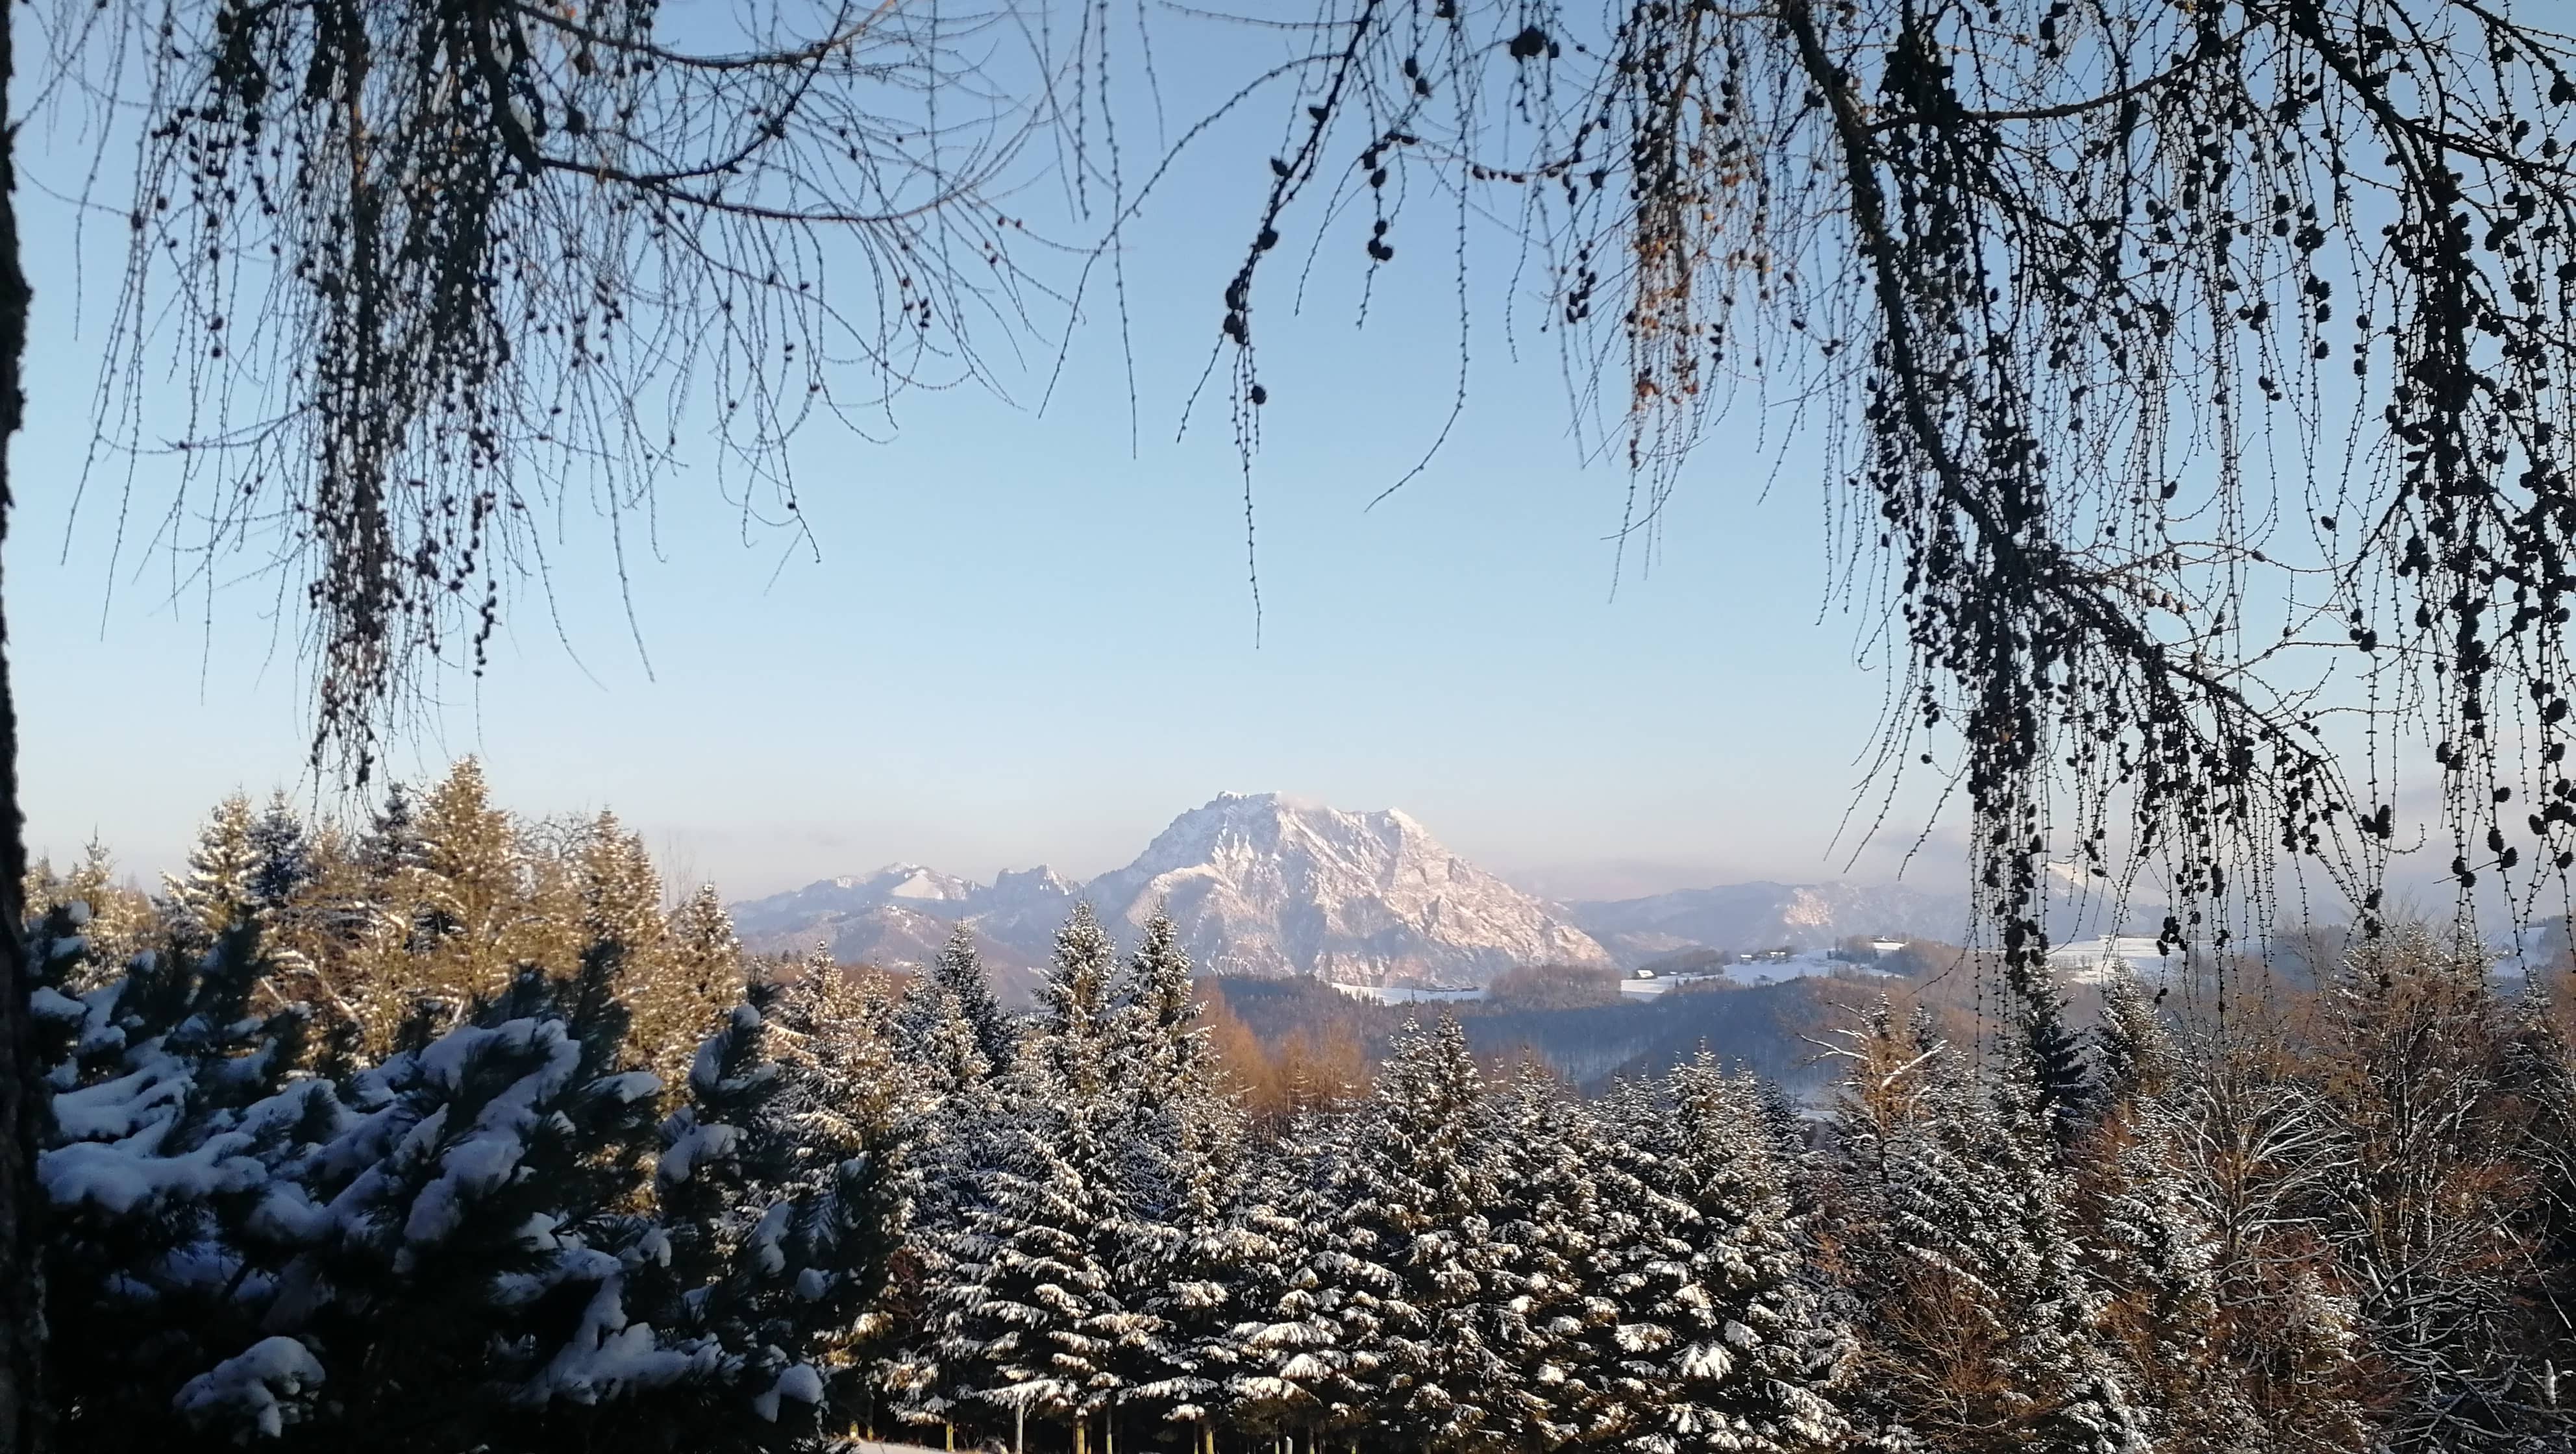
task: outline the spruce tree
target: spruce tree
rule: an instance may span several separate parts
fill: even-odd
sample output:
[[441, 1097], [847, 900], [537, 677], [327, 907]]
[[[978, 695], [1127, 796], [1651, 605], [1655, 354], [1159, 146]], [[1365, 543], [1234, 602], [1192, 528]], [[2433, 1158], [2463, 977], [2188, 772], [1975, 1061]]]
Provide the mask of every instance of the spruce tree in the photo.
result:
[[881, 1307], [893, 1337], [872, 1370], [876, 1387], [909, 1423], [946, 1425], [959, 1415], [958, 1401], [969, 1391], [947, 1374], [941, 1349], [962, 1273], [952, 1254], [971, 1234], [966, 1221], [998, 1140], [1002, 1096], [973, 1029], [945, 980], [933, 975], [915, 976], [893, 1015], [893, 1042], [899, 1085], [894, 1114], [897, 1137], [907, 1149], [915, 1179], [915, 1213]]
[[1660, 1368], [1665, 1392], [1650, 1413], [1678, 1450], [1800, 1451], [1834, 1447], [1848, 1431], [1830, 1396], [1841, 1375], [1846, 1343], [1825, 1312], [1803, 1261], [1804, 1232], [1759, 1083], [1748, 1076], [1729, 1077], [1706, 1050], [1669, 1073], [1665, 1098], [1669, 1119], [1655, 1138], [1658, 1190], [1685, 1211], [1678, 1230], [1689, 1251], [1645, 1311], [1672, 1338]]
[[[648, 1125], [650, 1083], [584, 1077], [614, 1054], [614, 1031], [576, 1042], [559, 1019], [510, 1017], [511, 1006], [354, 1079], [343, 1092], [324, 1080], [284, 1080], [300, 1015], [243, 1016], [262, 971], [254, 925], [243, 925], [201, 958], [173, 951], [141, 957], [127, 976], [83, 998], [74, 1045], [56, 1080], [73, 1088], [45, 1167], [56, 1219], [57, 1284], [79, 1290], [89, 1345], [137, 1350], [90, 1366], [117, 1382], [72, 1386], [86, 1448], [163, 1448], [199, 1429], [219, 1438], [292, 1433], [319, 1448], [342, 1447], [360, 1430], [372, 1446], [404, 1450], [527, 1442], [514, 1381], [534, 1376], [561, 1340], [561, 1289], [599, 1283], [618, 1263], [559, 1239], [568, 1207], [613, 1205], [633, 1190], [632, 1159], [618, 1145]], [[137, 1275], [155, 1267], [172, 1280], [158, 1287]], [[159, 1243], [160, 1255], [139, 1255], [137, 1236]]]
[[[975, 1033], [979, 1050], [994, 1075], [1008, 1072], [1015, 1064], [1019, 1030], [996, 998], [975, 943], [974, 931], [965, 923], [956, 924], [931, 965], [929, 977], [943, 986]], [[1087, 906], [1077, 906], [1079, 912], [1088, 912]]]
[[276, 792], [252, 824], [249, 835], [253, 866], [247, 887], [250, 902], [273, 917], [291, 907], [315, 877], [314, 846], [303, 820], [282, 791]]
[[1681, 1334], [1667, 1322], [1676, 1293], [1690, 1275], [1700, 1218], [1696, 1209], [1669, 1190], [1679, 1177], [1668, 1161], [1675, 1114], [1666, 1079], [1622, 1078], [1606, 1091], [1597, 1110], [1600, 1126], [1590, 1173], [1595, 1189], [1591, 1255], [1584, 1268], [1589, 1306], [1580, 1326], [1570, 1333], [1568, 1357], [1582, 1371], [1579, 1395], [1561, 1403], [1557, 1418], [1577, 1444], [1662, 1448], [1660, 1427], [1671, 1396], [1673, 1354]]
[[[57, 1393], [83, 1448], [144, 1449], [181, 1434], [171, 1411], [185, 1381], [260, 1338], [258, 1308], [231, 1295], [229, 1284], [249, 1271], [273, 1277], [277, 1261], [249, 1253], [274, 1206], [292, 1216], [293, 1192], [276, 1184], [275, 1165], [335, 1129], [340, 1113], [325, 1084], [287, 1085], [304, 1025], [297, 1012], [252, 1013], [264, 969], [255, 922], [237, 923], [207, 947], [179, 934], [102, 982], [85, 968], [87, 913], [75, 904], [53, 910], [30, 937], [33, 961], [47, 978], [32, 997], [55, 1090], [51, 1135], [36, 1164], [50, 1208], [45, 1247], [51, 1326], [60, 1348], [95, 1350], [95, 1356], [59, 1360]], [[75, 998], [63, 989], [86, 980], [94, 986]]]
[[624, 992], [635, 1019], [634, 1037], [643, 1063], [676, 1085], [708, 1031], [744, 993], [748, 966], [728, 912], [713, 885], [701, 885], [672, 912], [660, 954], [650, 961], [648, 973], [629, 973]]
[[585, 942], [612, 954], [618, 963], [617, 981], [623, 994], [655, 977], [660, 964], [669, 927], [661, 911], [662, 883], [638, 835], [628, 832], [612, 813], [602, 812], [579, 829], [572, 851], [573, 876]]
[[1493, 1113], [1462, 1028], [1452, 1015], [1430, 1028], [1411, 1021], [1398, 1035], [1341, 1169], [1335, 1253], [1347, 1261], [1340, 1310], [1343, 1344], [1371, 1420], [1395, 1440], [1447, 1448], [1487, 1446], [1507, 1436], [1510, 1363], [1496, 1344], [1492, 1318], [1508, 1253], [1490, 1217], [1500, 1202]]
[[121, 883], [111, 851], [95, 839], [85, 846], [81, 860], [66, 874], [55, 877], [46, 864], [30, 875], [27, 899], [30, 922], [40, 921], [51, 911], [78, 903], [88, 911], [78, 933], [86, 947], [75, 959], [71, 979], [53, 981], [86, 990], [121, 971], [130, 957], [148, 947], [164, 924], [150, 897]]
[[2015, 1023], [2022, 1066], [2013, 1074], [2029, 1086], [2034, 1106], [2060, 1151], [2069, 1146], [2094, 1114], [2098, 1089], [2090, 1076], [2083, 1037], [2067, 1022], [2065, 996], [2043, 972], [2024, 981], [2019, 994], [2008, 999], [2006, 1013]]
[[420, 865], [425, 857], [415, 793], [401, 781], [388, 782], [384, 801], [374, 812], [358, 841], [356, 859], [366, 873], [381, 881]]
[[2116, 1104], [2160, 1095], [2171, 1082], [2175, 1049], [2158, 1014], [2157, 1003], [2163, 996], [2149, 997], [2124, 963], [2113, 968], [2103, 983], [2103, 1013], [2094, 1035], [2098, 1085], [2104, 1098]]
[[1234, 1293], [1241, 1319], [1224, 1334], [1230, 1375], [1223, 1397], [1230, 1422], [1239, 1429], [1268, 1436], [1303, 1436], [1309, 1440], [1357, 1431], [1368, 1418], [1367, 1391], [1356, 1376], [1363, 1370], [1348, 1345], [1368, 1324], [1344, 1321], [1345, 1303], [1355, 1283], [1382, 1286], [1383, 1270], [1348, 1257], [1340, 1248], [1345, 1189], [1353, 1180], [1343, 1171], [1357, 1120], [1340, 1107], [1309, 1105], [1294, 1112], [1280, 1136], [1260, 1156], [1241, 1222], [1262, 1251]]
[[[124, 975], [77, 996], [48, 984], [35, 1001], [56, 1062], [57, 1130], [40, 1166], [53, 1207], [48, 1263], [70, 1345], [120, 1351], [65, 1367], [66, 1410], [83, 1448], [108, 1454], [264, 1437], [319, 1450], [364, 1445], [398, 1454], [485, 1449], [785, 1450], [809, 1439], [902, 1221], [903, 1183], [887, 1147], [829, 1132], [830, 1077], [806, 1063], [772, 1061], [760, 1012], [741, 1007], [696, 1057], [686, 1103], [653, 1145], [654, 1077], [624, 1069], [627, 1021], [599, 955], [568, 981], [530, 970], [447, 1032], [340, 1082], [294, 1075], [301, 1013], [251, 1014], [267, 970], [252, 920], [200, 955], [177, 949], [140, 956]], [[64, 908], [43, 925], [37, 943], [68, 983], [83, 953], [78, 909]]]
[[1120, 1054], [1138, 1058], [1143, 1064], [1125, 1073], [1176, 1092], [1203, 1079], [1208, 1054], [1205, 1031], [1197, 1029], [1200, 1013], [1193, 986], [1193, 963], [1178, 941], [1177, 927], [1159, 905], [1142, 927], [1140, 942], [1127, 963], [1126, 977], [1113, 994], [1125, 1013], [1127, 1047]]
[[898, 1161], [880, 1139], [865, 1130], [836, 1131], [815, 1115], [832, 1086], [818, 1065], [792, 1066], [771, 1056], [763, 992], [736, 1006], [691, 1060], [685, 1103], [660, 1126], [655, 1259], [636, 1273], [636, 1312], [716, 1349], [704, 1392], [674, 1427], [669, 1409], [644, 1403], [626, 1410], [625, 1441], [648, 1437], [677, 1450], [763, 1449], [803, 1443], [820, 1425], [832, 1377], [850, 1373], [844, 1340], [871, 1300], [900, 1233], [905, 1202]]
[[1837, 1250], [1854, 1297], [1858, 1353], [1853, 1402], [1883, 1439], [1927, 1439], [1934, 1447], [2027, 1449], [2055, 1454], [2127, 1454], [2146, 1448], [2148, 1415], [2130, 1402], [2136, 1382], [2101, 1322], [2106, 1299], [2085, 1268], [2072, 1217], [2072, 1183], [2059, 1163], [2058, 1130], [2040, 1104], [2029, 1059], [2015, 1049], [1981, 1074], [1959, 1067], [1922, 1021], [1900, 1033], [1882, 1005], [1852, 1038], [1853, 1072], [1836, 1122], [1843, 1164]]
[[1197, 1436], [1209, 1427], [1238, 1360], [1229, 1331], [1240, 1319], [1240, 1297], [1253, 1267], [1277, 1250], [1243, 1218], [1245, 1122], [1233, 1096], [1220, 1081], [1192, 989], [1192, 965], [1168, 916], [1158, 910], [1147, 922], [1116, 998], [1124, 1007], [1124, 1031], [1113, 1062], [1127, 1116], [1124, 1219], [1118, 1229], [1114, 1274], [1134, 1323], [1120, 1344], [1124, 1406], [1153, 1425], [1178, 1424]]
[[407, 795], [396, 793], [361, 846], [367, 918], [346, 976], [366, 1055], [379, 1056], [407, 1035], [413, 1045], [464, 1021], [475, 1005], [498, 999], [529, 960], [522, 937], [530, 927], [520, 911], [526, 885], [523, 847], [511, 816], [493, 805], [478, 761], [461, 759], [433, 791], [415, 805]]
[[515, 968], [498, 964], [497, 944], [518, 880], [519, 839], [508, 813], [493, 804], [480, 760], [468, 756], [457, 761], [421, 805], [418, 819], [421, 865], [425, 872], [418, 931], [425, 945], [443, 948], [455, 979], [443, 988], [488, 998]]
[[[1056, 937], [1051, 960], [1039, 988], [1039, 1035], [1034, 1049], [1048, 1061], [1044, 1068], [1061, 1085], [1095, 1102], [1109, 1094], [1114, 1058], [1121, 1046], [1125, 1020], [1116, 947], [1088, 903], [1077, 903]], [[959, 994], [960, 1009], [973, 1021], [977, 1008], [967, 996]]]
[[165, 892], [171, 908], [173, 928], [188, 941], [207, 946], [255, 913], [260, 899], [256, 884], [262, 856], [257, 836], [257, 823], [247, 798], [237, 792], [224, 798], [209, 816], [191, 850], [184, 873], [165, 877]]
[[1607, 1371], [1596, 1362], [1597, 1336], [1617, 1311], [1598, 1286], [1605, 1221], [1598, 1181], [1605, 1159], [1590, 1115], [1542, 1063], [1525, 1059], [1501, 1097], [1497, 1115], [1498, 1201], [1494, 1217], [1504, 1259], [1497, 1273], [1492, 1336], [1509, 1371], [1494, 1407], [1493, 1435], [1516, 1447], [1552, 1447], [1575, 1441], [1600, 1425]]
[[880, 998], [874, 974], [845, 972], [820, 950], [800, 964], [794, 978], [777, 985], [769, 1016], [772, 1039], [785, 1041], [777, 1052], [812, 1089], [804, 1113], [819, 1117], [814, 1134], [839, 1143], [883, 1136], [894, 1125], [903, 1093], [891, 1014]]
[[1066, 1424], [1078, 1449], [1086, 1443], [1093, 1421], [1116, 1404], [1126, 1387], [1121, 1346], [1142, 1324], [1116, 1280], [1121, 1231], [1131, 1219], [1122, 1138], [1131, 1117], [1110, 1061], [1119, 1028], [1114, 947], [1086, 904], [1078, 905], [1060, 933], [1041, 987], [1037, 1032], [1000, 1088], [986, 1161], [975, 1169], [957, 1228], [943, 1240], [941, 1283], [932, 1295], [931, 1329], [949, 1398], [971, 1401], [1004, 1418]]
[[2097, 1263], [2107, 1300], [2103, 1324], [2125, 1345], [2162, 1448], [2207, 1449], [2278, 1447], [2265, 1433], [2258, 1411], [2227, 1362], [2220, 1332], [2229, 1315], [2221, 1305], [2220, 1245], [2179, 1165], [2173, 1117], [2154, 1095], [2127, 1093], [2100, 1132], [2089, 1187], [2098, 1203], [2092, 1214]]

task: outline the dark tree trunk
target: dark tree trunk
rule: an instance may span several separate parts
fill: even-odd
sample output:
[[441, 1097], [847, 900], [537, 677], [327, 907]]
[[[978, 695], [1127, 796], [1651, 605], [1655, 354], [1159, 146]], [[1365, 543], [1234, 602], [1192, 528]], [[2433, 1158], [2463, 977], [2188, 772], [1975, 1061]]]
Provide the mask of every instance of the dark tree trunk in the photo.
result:
[[[28, 999], [31, 984], [23, 926], [26, 853], [18, 790], [16, 717], [7, 668], [5, 608], [0, 608], [0, 1454], [35, 1454], [44, 1446], [41, 1377], [43, 1314], [37, 1233], [38, 1199], [34, 1163], [43, 1106], [32, 1062]], [[22, 376], [30, 293], [21, 264], [14, 205], [14, 127], [0, 132], [0, 543], [5, 543], [11, 496], [6, 452], [24, 417]], [[4, 124], [12, 65], [11, 16], [0, 16], [0, 124]]]

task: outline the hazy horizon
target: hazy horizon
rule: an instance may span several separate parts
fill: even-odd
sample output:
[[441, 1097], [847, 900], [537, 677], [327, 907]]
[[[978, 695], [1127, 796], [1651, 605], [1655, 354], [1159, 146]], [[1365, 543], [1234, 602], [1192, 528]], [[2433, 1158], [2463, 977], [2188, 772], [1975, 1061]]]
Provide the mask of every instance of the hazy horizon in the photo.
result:
[[[1170, 819], [1209, 800], [1215, 793], [1175, 804], [1127, 841], [1097, 851], [954, 859], [900, 848], [885, 831], [825, 826], [751, 846], [720, 830], [648, 821], [611, 802], [550, 809], [533, 809], [501, 773], [493, 773], [497, 803], [530, 818], [608, 809], [645, 837], [666, 877], [676, 885], [714, 882], [731, 902], [753, 899], [839, 877], [864, 877], [896, 864], [910, 864], [989, 884], [999, 872], [1047, 867], [1078, 883], [1125, 866]], [[1807, 871], [1717, 859], [1697, 863], [1636, 857], [1542, 860], [1472, 847], [1434, 818], [1403, 802], [1336, 802], [1316, 794], [1261, 787], [1235, 787], [1223, 791], [1271, 792], [1352, 813], [1397, 808], [1421, 822], [1443, 845], [1529, 894], [1551, 900], [1608, 900], [1749, 882], [1906, 884], [1945, 892], [1965, 889], [1954, 837], [1939, 834], [1938, 848], [1897, 874], [1893, 853], [1871, 851], [1847, 872], [1838, 861], [1818, 863]], [[147, 889], [184, 861], [190, 834], [226, 788], [174, 821], [169, 842], [132, 844], [101, 836], [115, 856], [121, 875]], [[90, 835], [51, 840], [38, 833], [32, 855], [63, 865], [80, 854]], [[345, 823], [357, 820], [357, 805], [325, 799], [319, 806]], [[771, 872], [725, 872], [725, 864], [770, 862]], [[237, 788], [258, 801], [274, 788], [242, 784]], [[310, 794], [292, 795], [303, 808], [316, 806]], [[1944, 867], [1956, 882], [1933, 882]], [[1105, 833], [1077, 836], [1106, 843]]]

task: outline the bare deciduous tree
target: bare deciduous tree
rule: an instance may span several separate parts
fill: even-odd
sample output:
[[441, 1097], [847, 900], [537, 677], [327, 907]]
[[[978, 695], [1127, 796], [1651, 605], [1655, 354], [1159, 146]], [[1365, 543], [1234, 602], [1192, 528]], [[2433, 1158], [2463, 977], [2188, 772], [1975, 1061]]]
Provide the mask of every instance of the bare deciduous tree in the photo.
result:
[[1501, 217], [1543, 254], [1551, 317], [1587, 406], [1638, 478], [1628, 529], [1650, 533], [1695, 444], [1726, 409], [1772, 411], [1827, 443], [1841, 581], [1897, 670], [1880, 741], [1880, 781], [1931, 766], [1967, 799], [1982, 907], [2012, 985], [2044, 1003], [2042, 905], [2054, 861], [2120, 896], [2151, 865], [2174, 897], [2167, 942], [2225, 956], [2284, 899], [2276, 874], [2307, 871], [2375, 925], [2406, 750], [2433, 748], [2463, 911], [2481, 881], [2527, 913], [2576, 866], [2576, 781], [2567, 773], [2576, 510], [2565, 475], [2576, 388], [2566, 323], [2576, 299], [2576, 42], [2509, 5], [2423, 0], [2236, 0], [2214, 5], [1936, 0], [1636, 0], [1599, 17], [1560, 3], [1328, 0], [1295, 80], [1300, 106], [1224, 313], [1240, 399], [1257, 405], [1256, 283], [1281, 236], [1307, 215], [1364, 220], [1367, 267], [1390, 269], [1425, 198]]

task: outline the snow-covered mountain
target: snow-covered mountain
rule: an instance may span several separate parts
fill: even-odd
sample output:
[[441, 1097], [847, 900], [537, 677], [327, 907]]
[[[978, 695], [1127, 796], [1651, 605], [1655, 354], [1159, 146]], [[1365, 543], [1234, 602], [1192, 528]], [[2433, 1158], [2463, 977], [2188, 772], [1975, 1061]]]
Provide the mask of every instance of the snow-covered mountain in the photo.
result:
[[[1873, 885], [1833, 882], [1798, 885], [1750, 882], [1612, 901], [1573, 902], [1565, 906], [1565, 916], [1604, 945], [1625, 968], [1694, 949], [1746, 952], [1777, 948], [1822, 949], [1854, 936], [1891, 936], [1963, 943], [1973, 922], [1966, 892], [1939, 892], [1909, 885]], [[2051, 864], [2041, 916], [2053, 942], [2064, 945], [2104, 934], [2151, 933], [2166, 909], [2150, 892], [2141, 890], [2122, 902], [2100, 882]]]
[[1740, 952], [1785, 947], [1804, 949], [1825, 948], [1853, 935], [1889, 935], [1958, 942], [1971, 922], [1965, 894], [1941, 894], [1901, 885], [1874, 886], [1839, 883], [1796, 885], [1755, 882], [1673, 892], [1629, 900], [1580, 902], [1565, 907], [1570, 920], [1608, 948], [1623, 965], [1631, 966], [1695, 947]]
[[1355, 985], [1481, 984], [1514, 966], [1537, 963], [1610, 964], [1608, 952], [1556, 910], [1459, 858], [1402, 811], [1346, 812], [1278, 794], [1226, 794], [1175, 819], [1132, 864], [1086, 884], [1084, 894], [1106, 915], [1137, 923], [1166, 903], [1194, 959], [1215, 973], [1266, 976], [1313, 976]]
[[897, 863], [865, 876], [846, 876], [818, 881], [801, 889], [733, 906], [738, 932], [749, 938], [778, 930], [811, 928], [885, 906], [898, 906], [950, 919], [957, 915], [941, 911], [965, 904], [979, 889], [973, 883], [913, 864]]
[[731, 905], [738, 936], [754, 952], [800, 955], [823, 943], [837, 960], [909, 968], [929, 961], [960, 919], [977, 920], [979, 943], [999, 988], [1009, 999], [1026, 1000], [1033, 988], [1034, 959], [1010, 940], [985, 932], [979, 917], [1029, 896], [1021, 891], [1034, 882], [1061, 883], [1046, 869], [1002, 876], [1003, 882], [990, 888], [913, 864], [899, 862], [867, 875], [825, 879], [793, 891]]
[[1044, 868], [1004, 873], [990, 887], [904, 863], [865, 876], [830, 879], [733, 908], [745, 944], [765, 952], [799, 952], [824, 939], [842, 959], [914, 966], [934, 951], [948, 924], [962, 921], [1024, 963], [1043, 955], [1076, 899], [1088, 900], [1113, 927], [1139, 925], [1159, 903], [1167, 904], [1194, 959], [1211, 972], [1271, 976], [1312, 975], [1354, 984], [1482, 984], [1511, 967], [1545, 961], [1607, 966], [1611, 955], [1556, 909], [1464, 861], [1400, 811], [1346, 812], [1276, 794], [1226, 794], [1179, 816], [1130, 865], [1078, 886]]

